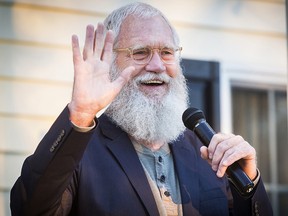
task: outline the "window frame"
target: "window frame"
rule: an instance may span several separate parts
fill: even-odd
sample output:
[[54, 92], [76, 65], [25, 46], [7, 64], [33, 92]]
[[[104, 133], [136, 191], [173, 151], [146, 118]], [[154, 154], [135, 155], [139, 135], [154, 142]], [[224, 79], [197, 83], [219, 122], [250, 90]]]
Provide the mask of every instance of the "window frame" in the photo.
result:
[[[239, 70], [234, 70], [226, 68], [222, 64], [222, 69], [220, 79], [221, 84], [220, 87], [220, 94], [221, 126], [221, 130], [228, 133], [233, 132], [233, 118], [232, 89], [235, 87], [240, 88], [260, 90], [265, 90], [268, 94], [269, 100], [274, 100], [272, 95], [273, 91], [286, 91], [287, 96], [287, 76], [279, 73], [272, 73], [265, 72], [261, 73], [253, 71]], [[279, 184], [277, 178], [277, 177], [273, 179], [271, 179], [271, 183], [267, 182], [264, 183], [268, 193], [270, 193], [271, 201], [275, 215], [279, 215], [278, 213], [280, 209], [276, 207], [279, 202], [279, 197], [283, 192], [288, 193], [288, 184], [282, 185]], [[272, 152], [269, 156], [272, 156], [271, 161], [275, 161], [275, 163], [271, 163], [271, 176], [278, 176], [277, 169], [277, 160], [275, 160], [277, 156], [277, 146], [276, 137], [274, 133], [269, 140], [269, 147]], [[273, 121], [275, 118], [275, 116], [271, 116], [269, 111], [269, 121]], [[273, 130], [272, 127], [268, 130]]]

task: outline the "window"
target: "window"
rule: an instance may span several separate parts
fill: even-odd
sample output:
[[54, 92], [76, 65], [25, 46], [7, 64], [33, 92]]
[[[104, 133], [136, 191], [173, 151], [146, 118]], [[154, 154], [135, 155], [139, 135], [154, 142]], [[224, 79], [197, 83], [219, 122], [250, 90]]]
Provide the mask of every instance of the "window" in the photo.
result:
[[191, 106], [200, 109], [204, 112], [207, 122], [218, 132], [220, 128], [220, 105], [219, 96], [220, 92], [219, 85], [219, 71], [220, 67], [219, 62], [211, 61], [196, 60], [186, 59], [182, 59], [181, 65], [182, 65], [184, 75], [185, 75], [189, 92], [189, 106]]
[[288, 159], [287, 154], [288, 150], [287, 135], [287, 95], [285, 89], [281, 90], [274, 88], [264, 89], [259, 89], [243, 87], [232, 87], [233, 130], [235, 134], [240, 134], [253, 145], [257, 152], [258, 162], [258, 166], [261, 170], [261, 174], [270, 197], [274, 212], [275, 215], [285, 215], [288, 211], [288, 172], [286, 171], [288, 163]]

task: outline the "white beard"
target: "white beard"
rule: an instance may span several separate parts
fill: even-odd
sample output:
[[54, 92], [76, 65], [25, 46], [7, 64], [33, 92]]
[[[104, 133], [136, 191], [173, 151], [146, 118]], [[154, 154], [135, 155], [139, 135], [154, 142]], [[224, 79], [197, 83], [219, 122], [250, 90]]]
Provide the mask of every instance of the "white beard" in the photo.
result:
[[[182, 120], [182, 114], [187, 107], [188, 96], [185, 78], [184, 77], [181, 70], [176, 78], [172, 78], [165, 74], [157, 74], [148, 72], [141, 76], [138, 76], [132, 80], [125, 86], [117, 97], [110, 105], [105, 112], [111, 119], [134, 139], [141, 143], [152, 144], [156, 142], [167, 143], [176, 140], [179, 135], [182, 134], [185, 129]], [[145, 96], [137, 87], [137, 81], [144, 79], [150, 79], [153, 77], [162, 77], [162, 80], [166, 80], [169, 82], [168, 87], [168, 92], [162, 98], [149, 96]], [[118, 74], [116, 70], [112, 68], [112, 77]]]

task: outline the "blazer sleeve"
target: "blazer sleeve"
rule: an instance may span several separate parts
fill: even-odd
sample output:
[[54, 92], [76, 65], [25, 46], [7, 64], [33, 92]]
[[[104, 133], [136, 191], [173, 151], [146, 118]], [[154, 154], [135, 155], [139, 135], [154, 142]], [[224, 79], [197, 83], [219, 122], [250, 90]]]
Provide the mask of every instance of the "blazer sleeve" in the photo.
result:
[[250, 195], [246, 197], [241, 196], [239, 193], [232, 183], [230, 183], [230, 186], [233, 197], [233, 215], [241, 216], [243, 215], [268, 216], [272, 216], [273, 214], [272, 208], [262, 180], [260, 176], [260, 178], [258, 183]]
[[82, 157], [87, 145], [95, 130], [85, 133], [75, 131], [69, 119], [69, 109], [66, 107], [59, 116], [39, 144], [33, 155], [29, 156], [25, 161], [22, 168], [20, 177], [18, 178], [11, 191], [10, 198], [10, 206], [12, 215], [54, 215], [61, 203], [63, 196], [67, 195], [66, 190], [73, 179], [73, 174], [79, 163]]

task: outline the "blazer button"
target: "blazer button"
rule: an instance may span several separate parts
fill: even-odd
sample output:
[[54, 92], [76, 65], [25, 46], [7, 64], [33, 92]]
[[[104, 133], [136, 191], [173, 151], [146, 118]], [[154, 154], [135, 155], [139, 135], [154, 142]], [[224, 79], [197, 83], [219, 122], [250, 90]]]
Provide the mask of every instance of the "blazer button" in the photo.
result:
[[259, 216], [259, 211], [258, 209], [259, 205], [258, 207], [258, 202], [256, 201], [254, 205], [254, 211], [256, 216]]
[[61, 131], [56, 139], [53, 143], [51, 147], [50, 146], [50, 151], [51, 153], [55, 151], [55, 150], [58, 146], [62, 140], [65, 134], [65, 130], [64, 129], [62, 130]]

